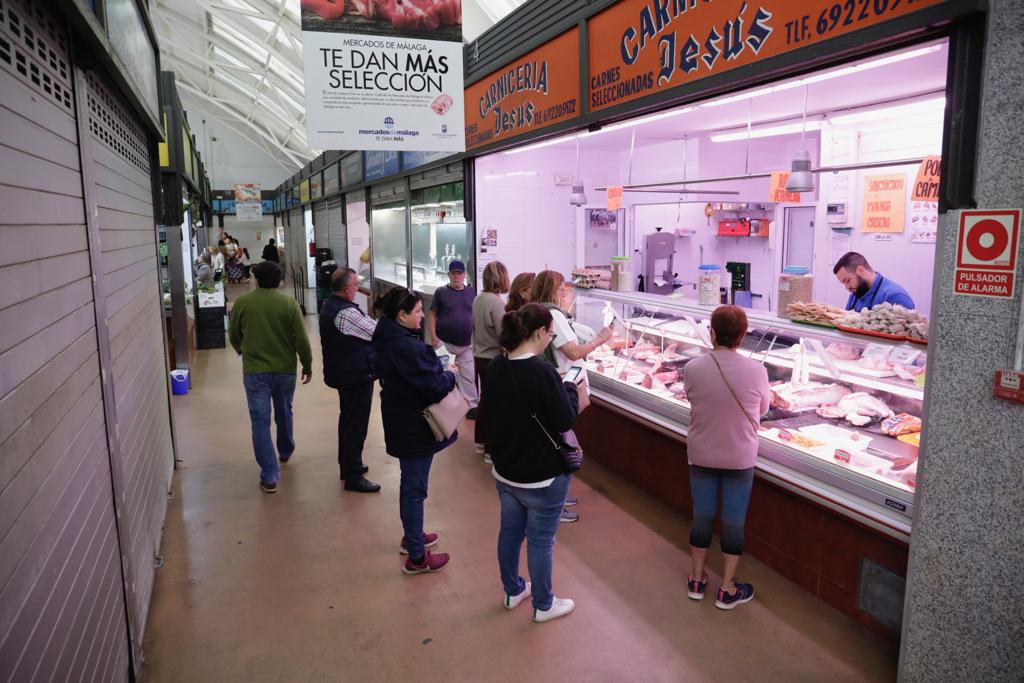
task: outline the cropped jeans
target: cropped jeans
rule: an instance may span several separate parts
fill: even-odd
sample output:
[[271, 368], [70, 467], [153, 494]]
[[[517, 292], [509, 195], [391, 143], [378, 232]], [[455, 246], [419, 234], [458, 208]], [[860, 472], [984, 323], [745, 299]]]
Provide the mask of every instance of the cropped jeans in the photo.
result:
[[740, 470], [713, 468], [689, 465], [691, 491], [693, 500], [693, 520], [690, 533], [690, 545], [699, 548], [710, 547], [718, 503], [719, 487], [721, 487], [721, 524], [722, 528], [721, 549], [724, 554], [739, 555], [743, 553], [745, 519], [751, 493], [754, 474], [754, 468]]
[[501, 507], [501, 521], [497, 547], [497, 552], [501, 579], [505, 592], [511, 596], [520, 595], [525, 588], [525, 582], [519, 573], [520, 552], [524, 536], [527, 541], [527, 564], [532, 586], [532, 604], [535, 609], [550, 610], [554, 597], [552, 585], [553, 547], [569, 485], [570, 476], [562, 474], [556, 477], [550, 485], [544, 488], [529, 489], [512, 486], [501, 481], [496, 481]]
[[261, 468], [261, 483], [272, 484], [278, 481], [280, 470], [271, 436], [271, 408], [273, 408], [273, 419], [276, 425], [276, 442], [277, 452], [283, 460], [287, 460], [295, 450], [292, 404], [296, 385], [296, 375], [292, 373], [246, 373], [243, 378], [251, 424], [251, 436], [256, 459]]
[[424, 530], [424, 502], [427, 497], [429, 476], [433, 455], [425, 457], [400, 459], [400, 482], [399, 497], [400, 515], [403, 527], [407, 550], [411, 560], [420, 560], [425, 557]]

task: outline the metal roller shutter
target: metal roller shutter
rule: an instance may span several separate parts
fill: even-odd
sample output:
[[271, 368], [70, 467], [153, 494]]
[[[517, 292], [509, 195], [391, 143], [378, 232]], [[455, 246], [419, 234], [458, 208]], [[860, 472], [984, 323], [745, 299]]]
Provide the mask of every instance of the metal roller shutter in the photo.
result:
[[328, 240], [328, 245], [332, 250], [333, 257], [338, 263], [340, 268], [348, 264], [347, 245], [347, 234], [346, 227], [343, 221], [343, 199], [341, 194], [330, 198], [327, 202]]
[[99, 258], [111, 373], [113, 380], [114, 411], [107, 407], [108, 420], [113, 421], [118, 446], [113, 455], [119, 457], [123, 490], [115, 491], [120, 509], [122, 545], [128, 549], [133, 574], [128, 599], [135, 612], [139, 642], [144, 632], [162, 534], [174, 459], [170, 426], [164, 324], [158, 264], [149, 142], [141, 124], [100, 74], [94, 70], [77, 78], [86, 90], [77, 94], [87, 104], [89, 138], [83, 156], [90, 165], [83, 168], [87, 191], [94, 201], [100, 248]]
[[314, 228], [315, 234], [314, 239], [318, 247], [329, 247], [328, 201], [322, 201], [313, 205]]
[[38, 3], [0, 3], [0, 107], [0, 238], [6, 246], [0, 253], [0, 363], [5, 369], [0, 378], [0, 676], [4, 680], [128, 680], [129, 650], [102, 390], [88, 232], [86, 224], [71, 63], [64, 19], [52, 16]]

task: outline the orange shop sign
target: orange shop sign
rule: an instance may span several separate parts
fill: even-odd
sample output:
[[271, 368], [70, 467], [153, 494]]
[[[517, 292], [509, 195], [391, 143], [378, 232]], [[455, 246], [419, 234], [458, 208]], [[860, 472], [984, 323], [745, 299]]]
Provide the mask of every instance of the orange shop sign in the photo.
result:
[[579, 30], [574, 28], [532, 51], [520, 59], [506, 65], [465, 89], [465, 132], [467, 149], [491, 143], [579, 116]]
[[708, 0], [623, 0], [595, 16], [588, 24], [590, 61], [588, 78], [590, 110], [599, 110], [782, 54], [890, 20], [942, 2], [942, 0]]

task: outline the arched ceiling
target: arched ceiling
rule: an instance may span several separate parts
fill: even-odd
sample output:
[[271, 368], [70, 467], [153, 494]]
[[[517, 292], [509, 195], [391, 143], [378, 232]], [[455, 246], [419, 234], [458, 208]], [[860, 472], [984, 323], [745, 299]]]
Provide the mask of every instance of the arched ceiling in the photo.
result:
[[[200, 101], [207, 114], [255, 145], [291, 173], [321, 151], [309, 148], [306, 140], [302, 50], [299, 0], [156, 0], [151, 6], [152, 18], [158, 35], [163, 68], [174, 71], [178, 88]], [[526, 0], [463, 0], [463, 35], [467, 42], [474, 39]]]

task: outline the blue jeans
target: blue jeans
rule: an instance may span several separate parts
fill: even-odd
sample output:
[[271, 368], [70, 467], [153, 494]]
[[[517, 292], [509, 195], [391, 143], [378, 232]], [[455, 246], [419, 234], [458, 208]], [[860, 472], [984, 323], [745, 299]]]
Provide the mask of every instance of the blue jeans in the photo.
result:
[[400, 512], [409, 557], [413, 560], [420, 560], [425, 556], [424, 537], [424, 502], [428, 495], [428, 481], [433, 455], [421, 458], [399, 459], [401, 472], [399, 498]]
[[743, 551], [745, 519], [750, 497], [754, 475], [754, 468], [734, 470], [689, 465], [691, 491], [693, 500], [693, 519], [690, 535], [690, 545], [699, 548], [709, 548], [718, 504], [718, 490], [721, 485], [722, 502], [721, 517], [722, 528], [721, 549], [724, 554], [741, 555]]
[[528, 489], [511, 486], [501, 481], [495, 481], [501, 506], [501, 522], [497, 548], [498, 560], [502, 584], [506, 593], [512, 596], [519, 595], [525, 588], [525, 581], [519, 574], [520, 551], [524, 537], [527, 541], [527, 564], [532, 586], [532, 604], [535, 609], [550, 610], [554, 596], [552, 586], [553, 544], [569, 486], [570, 476], [562, 474], [556, 477], [548, 487], [536, 489]]
[[276, 446], [278, 454], [286, 460], [294, 451], [292, 403], [296, 385], [296, 375], [292, 373], [246, 373], [243, 378], [251, 423], [252, 441], [256, 459], [261, 468], [261, 482], [267, 484], [278, 482], [280, 470], [275, 452], [270, 429], [272, 406], [274, 420], [277, 430]]

